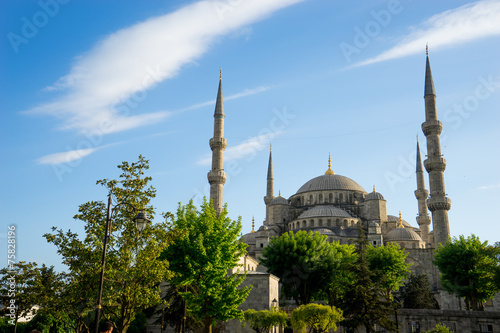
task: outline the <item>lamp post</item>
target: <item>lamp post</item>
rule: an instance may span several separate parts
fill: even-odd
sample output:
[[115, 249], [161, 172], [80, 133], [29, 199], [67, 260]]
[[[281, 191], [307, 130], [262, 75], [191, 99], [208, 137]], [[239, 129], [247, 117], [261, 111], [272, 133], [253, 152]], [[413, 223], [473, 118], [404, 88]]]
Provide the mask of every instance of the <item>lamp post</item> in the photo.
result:
[[[109, 237], [111, 233], [112, 222], [112, 218], [115, 210], [118, 206], [125, 205], [132, 207], [134, 211], [137, 211], [136, 207], [129, 203], [125, 202], [121, 202], [112, 207], [112, 202], [111, 193], [109, 193], [108, 198], [107, 212], [107, 216], [105, 226], [105, 232], [103, 245], [102, 262], [101, 272], [96, 312], [96, 316], [95, 333], [99, 333], [99, 328], [100, 314], [102, 306], [102, 294], [104, 277], [105, 267], [105, 263], [107, 248], [107, 244]], [[144, 211], [140, 211], [133, 220], [136, 224], [136, 227], [139, 232], [142, 232], [150, 221], [147, 217]]]

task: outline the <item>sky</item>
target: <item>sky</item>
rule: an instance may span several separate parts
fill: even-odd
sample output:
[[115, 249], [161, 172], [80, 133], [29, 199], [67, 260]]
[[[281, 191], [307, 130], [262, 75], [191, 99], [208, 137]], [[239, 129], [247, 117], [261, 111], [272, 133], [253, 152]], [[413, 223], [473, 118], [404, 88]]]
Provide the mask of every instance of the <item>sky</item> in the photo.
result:
[[438, 118], [443, 124], [441, 147], [448, 164], [444, 175], [447, 195], [452, 201], [449, 217], [451, 236], [474, 234], [491, 243], [500, 240], [500, 220], [495, 208], [500, 202], [500, 149], [498, 132], [500, 124], [500, 1], [433, 1], [231, 0], [181, 1], [177, 0], [119, 1], [48, 0], [30, 1], [6, 0], [0, 2], [0, 64], [1, 150], [2, 218], [0, 227], [1, 267], [7, 266], [9, 228], [15, 227], [16, 261], [33, 261], [64, 269], [55, 247], [42, 237], [54, 227], [83, 234], [83, 224], [73, 219], [79, 205], [92, 200], [106, 200], [107, 190], [95, 182], [103, 178], [118, 178], [121, 161], [135, 162], [141, 154], [151, 162], [148, 174], [157, 190], [155, 222], [161, 221], [161, 212], [174, 212], [179, 202], [185, 204], [192, 198], [198, 205], [209, 192], [207, 173], [210, 169], [211, 151], [208, 143], [213, 134], [213, 116], [220, 69], [224, 95], [226, 148], [224, 166], [228, 176], [223, 195], [231, 218], [241, 216], [244, 234], [251, 230], [252, 217], [258, 229], [265, 218], [266, 175], [271, 142], [273, 155], [275, 194], [290, 198], [305, 182], [326, 172], [330, 152], [333, 171], [356, 181], [369, 193], [374, 187], [386, 198], [388, 214], [399, 215], [416, 227], [415, 156], [417, 135], [425, 160], [426, 142], [420, 126], [425, 119], [423, 92], [427, 43], [437, 97]]

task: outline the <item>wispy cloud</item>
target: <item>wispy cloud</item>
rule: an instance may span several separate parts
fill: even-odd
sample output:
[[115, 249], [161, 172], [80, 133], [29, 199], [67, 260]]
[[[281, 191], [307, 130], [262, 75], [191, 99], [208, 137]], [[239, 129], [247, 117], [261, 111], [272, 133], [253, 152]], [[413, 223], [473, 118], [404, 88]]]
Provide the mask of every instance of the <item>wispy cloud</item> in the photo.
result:
[[491, 189], [500, 188], [500, 184], [494, 184], [496, 185], [491, 185], [481, 186], [476, 189], [480, 190], [487, 190]]
[[[226, 101], [240, 98], [264, 92], [273, 88], [274, 87], [266, 86], [259, 86], [259, 87], [248, 89], [246, 89], [241, 92], [231, 95], [224, 97], [224, 101]], [[203, 107], [213, 105], [211, 106], [215, 106], [215, 99], [212, 100], [195, 104], [178, 110], [178, 112], [181, 112], [196, 109]]]
[[69, 73], [45, 90], [50, 91], [57, 91], [58, 95], [52, 102], [36, 106], [27, 112], [46, 114], [62, 119], [61, 128], [82, 132], [98, 130], [103, 134], [121, 131], [162, 121], [169, 116], [169, 112], [159, 112], [144, 114], [136, 114], [139, 103], [147, 96], [147, 90], [164, 80], [174, 77], [184, 65], [198, 59], [209, 49], [216, 39], [263, 19], [277, 10], [305, 0], [272, 0], [222, 1], [200, 1], [186, 6], [172, 13], [153, 18], [115, 32], [99, 42], [88, 52], [77, 57]]
[[60, 164], [69, 163], [73, 161], [78, 160], [91, 154], [100, 148], [89, 148], [87, 149], [82, 149], [63, 152], [47, 155], [37, 159], [37, 164], [44, 164], [55, 165]]
[[424, 45], [428, 42], [433, 50], [460, 44], [483, 38], [500, 35], [500, 1], [496, 0], [485, 0], [472, 3], [432, 16], [417, 27], [409, 34], [403, 37], [397, 45], [373, 58], [353, 64], [350, 68], [367, 65], [379, 62], [398, 58], [422, 52]]
[[[270, 140], [283, 132], [277, 130], [276, 132], [268, 133], [256, 136], [248, 139], [238, 145], [227, 148], [224, 154], [224, 161], [236, 160], [248, 157], [253, 155], [257, 152], [269, 147]], [[199, 165], [210, 165], [212, 160], [211, 155], [207, 155], [201, 159], [196, 163]]]

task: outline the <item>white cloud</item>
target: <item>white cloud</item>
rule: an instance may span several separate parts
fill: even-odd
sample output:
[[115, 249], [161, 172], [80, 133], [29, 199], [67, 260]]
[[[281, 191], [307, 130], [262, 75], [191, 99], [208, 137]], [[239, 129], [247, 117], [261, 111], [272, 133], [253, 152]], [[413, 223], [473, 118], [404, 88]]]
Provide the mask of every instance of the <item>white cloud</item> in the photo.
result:
[[500, 184], [496, 184], [494, 185], [490, 185], [482, 186], [478, 187], [478, 190], [486, 190], [500, 188]]
[[89, 155], [96, 151], [96, 150], [100, 148], [87, 148], [89, 149], [84, 149], [68, 151], [64, 152], [56, 153], [44, 156], [36, 160], [38, 164], [44, 164], [55, 165], [59, 164], [68, 163], [80, 159]]
[[432, 16], [417, 27], [409, 34], [403, 37], [397, 45], [373, 58], [357, 63], [349, 67], [357, 67], [402, 57], [423, 52], [423, 47], [428, 42], [432, 50], [461, 44], [483, 38], [500, 35], [500, 1], [496, 0], [486, 0], [472, 3]]
[[263, 19], [275, 11], [304, 0], [242, 0], [238, 1], [200, 1], [186, 6], [172, 13], [156, 17], [120, 30], [106, 37], [95, 45], [90, 51], [78, 57], [72, 67], [71, 71], [45, 90], [52, 91], [59, 91], [60, 96], [50, 103], [40, 105], [27, 112], [53, 115], [64, 120], [61, 128], [83, 132], [98, 129], [104, 134], [120, 131], [157, 122], [166, 118], [169, 114], [165, 112], [132, 115], [143, 99], [147, 97], [147, 90], [162, 81], [174, 77], [184, 65], [193, 61], [202, 56], [210, 47], [217, 38], [236, 31], [250, 24]]
[[[246, 158], [253, 155], [269, 146], [271, 139], [280, 134], [281, 134], [281, 131], [274, 132], [265, 134], [250, 138], [246, 140], [242, 143], [236, 146], [228, 147], [224, 153], [224, 161], [237, 160], [237, 159]], [[197, 164], [202, 165], [210, 165], [212, 160], [211, 154], [203, 158], [198, 161]]]

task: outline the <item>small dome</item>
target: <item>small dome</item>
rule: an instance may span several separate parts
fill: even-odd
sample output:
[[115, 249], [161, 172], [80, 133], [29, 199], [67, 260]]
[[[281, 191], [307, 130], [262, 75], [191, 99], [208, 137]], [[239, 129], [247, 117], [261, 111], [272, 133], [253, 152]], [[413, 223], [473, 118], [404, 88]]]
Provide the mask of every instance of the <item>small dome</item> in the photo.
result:
[[365, 201], [370, 200], [385, 200], [383, 196], [379, 193], [374, 191], [366, 195], [365, 200]]
[[[396, 222], [396, 224], [399, 220], [399, 217], [392, 215], [387, 215], [387, 221], [390, 222]], [[402, 219], [402, 223], [405, 228], [409, 228], [413, 229], [413, 228], [407, 221], [403, 220]]]
[[372, 221], [369, 223], [369, 227], [378, 227], [380, 226], [376, 221]]
[[343, 210], [339, 208], [332, 206], [326, 205], [328, 206], [317, 206], [302, 213], [298, 218], [298, 219], [302, 219], [320, 217], [340, 217], [353, 218], [350, 214]]
[[326, 174], [312, 179], [305, 183], [296, 193], [297, 194], [314, 191], [329, 190], [349, 190], [361, 192], [366, 192], [363, 188], [353, 180], [349, 178], [339, 175], [330, 174]]
[[270, 202], [270, 205], [287, 205], [289, 204], [287, 200], [287, 199], [284, 198], [280, 196], [276, 197]]
[[256, 238], [256, 233], [254, 232], [250, 232], [252, 233], [248, 233], [242, 236], [240, 240], [241, 241], [247, 244], [255, 244]]
[[387, 234], [384, 238], [385, 241], [407, 241], [411, 240], [418, 241], [422, 241], [421, 237], [414, 231], [410, 229], [406, 228], [396, 228], [387, 233]]
[[268, 230], [268, 227], [266, 225], [262, 225], [258, 230], [259, 231], [263, 231]]

